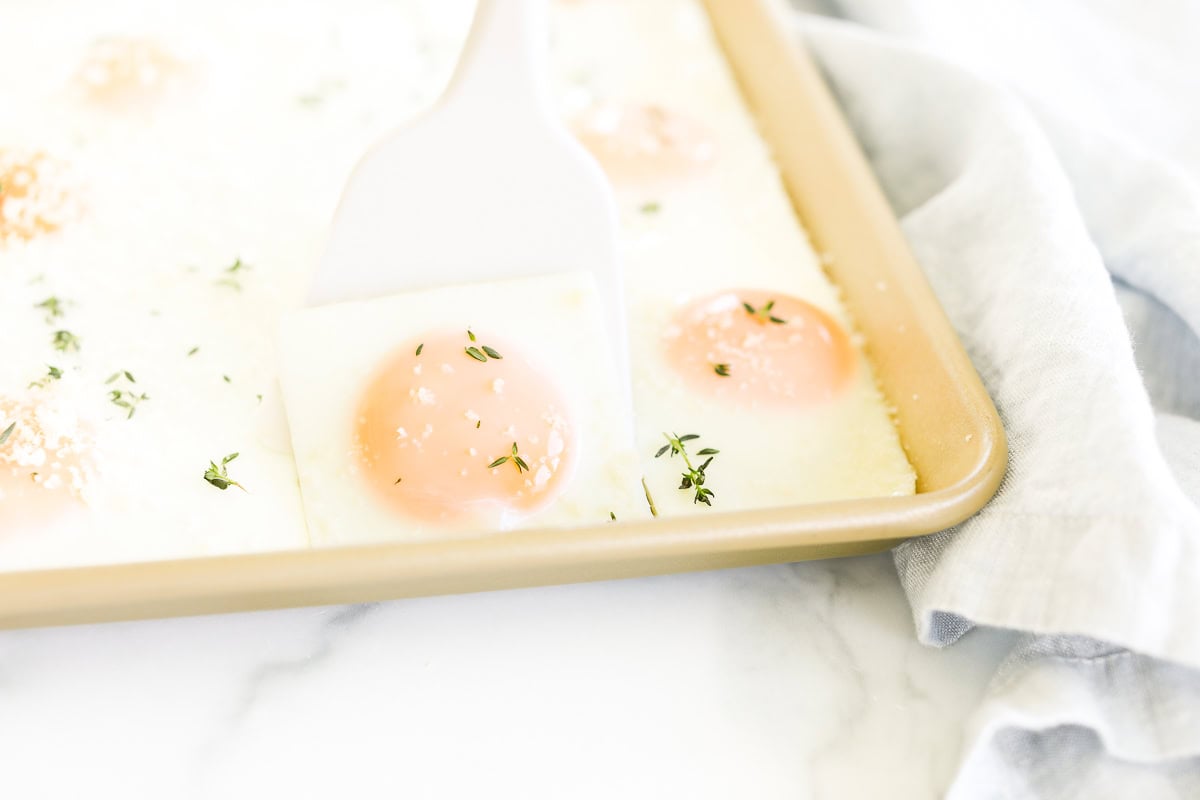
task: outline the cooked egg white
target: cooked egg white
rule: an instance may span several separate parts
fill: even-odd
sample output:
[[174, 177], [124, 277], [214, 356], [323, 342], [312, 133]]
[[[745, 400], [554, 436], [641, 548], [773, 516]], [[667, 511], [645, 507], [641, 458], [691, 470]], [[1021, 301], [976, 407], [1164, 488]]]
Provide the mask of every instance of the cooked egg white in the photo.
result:
[[[281, 26], [279, 5], [267, 0], [211, 0], [189, 3], [113, 0], [102, 4], [1, 1], [0, 94], [0, 266], [4, 353], [0, 363], [0, 430], [17, 423], [0, 453], [0, 570], [306, 547], [310, 543], [293, 460], [259, 445], [254, 419], [277, 370], [275, 340], [280, 317], [299, 308], [346, 175], [370, 143], [432, 102], [449, 76], [472, 13], [473, 0], [348, 0], [340, 4], [292, 3]], [[610, 173], [619, 198], [635, 399], [635, 475], [645, 474], [662, 514], [693, 513], [912, 491], [913, 478], [849, 318], [794, 214], [695, 0], [566, 0], [553, 4], [553, 66], [564, 117]], [[613, 454], [585, 438], [538, 484], [552, 427], [517, 448], [532, 470], [518, 472], [510, 458], [494, 476], [514, 507], [482, 494], [459, 516], [437, 500], [397, 507], [382, 485], [386, 470], [427, 468], [409, 457], [374, 460], [378, 480], [346, 482], [344, 502], [370, 509], [378, 533], [408, 514], [401, 536], [465, 530], [487, 517], [506, 525], [585, 523], [646, 513], [640, 485], [620, 495], [630, 510], [573, 500], [584, 473]], [[360, 353], [399, 357], [404, 332], [388, 331], [378, 352], [367, 338], [313, 344], [310, 357], [335, 369], [358, 363], [341, 403], [360, 404], [382, 366]], [[654, 458], [666, 432], [688, 435], [689, 454], [718, 449], [706, 471], [713, 509], [693, 503], [694, 491], [680, 490], [681, 456]], [[558, 364], [536, 372], [564, 406], [587, 408]], [[235, 451], [229, 475], [247, 488], [220, 490], [203, 480], [205, 468]], [[565, 335], [551, 305], [513, 296], [504, 305], [552, 317], [555, 341]], [[494, 326], [489, 335], [537, 362], [539, 348]], [[304, 500], [332, 519], [336, 497], [309, 496]], [[361, 446], [378, 432], [343, 420]], [[141, 396], [132, 419], [113, 391]], [[427, 332], [459, 335], [450, 320], [439, 317]], [[775, 301], [767, 316], [738, 316], [743, 301], [760, 310]], [[78, 349], [57, 346], [60, 329], [77, 337]], [[51, 297], [62, 301], [59, 315], [39, 305]], [[425, 386], [442, 403], [454, 389]], [[310, 390], [332, 392], [322, 375]], [[313, 542], [331, 540], [315, 524]]]
[[[560, 2], [556, 19], [558, 71], [566, 115], [607, 172], [620, 200], [639, 453], [654, 497], [661, 513], [711, 513], [691, 489], [678, 489], [684, 467], [680, 456], [653, 457], [667, 442], [663, 433], [699, 436], [685, 443], [693, 454], [702, 449], [718, 450], [705, 472], [713, 509], [729, 510], [914, 492], [915, 480], [853, 324], [798, 221], [767, 147], [758, 135], [702, 10], [693, 0], [656, 0], [632, 3]], [[619, 58], [612, 58], [608, 42], [623, 41]]]
[[487, 533], [519, 527], [599, 523], [650, 516], [641, 496], [640, 473], [630, 445], [629, 410], [623, 407], [591, 273], [574, 272], [542, 277], [436, 289], [307, 310], [285, 317], [281, 329], [281, 381], [312, 543], [319, 545], [432, 538], [458, 532]]
[[[472, 9], [467, 2], [355, 0], [337, 7], [313, 3], [291, 4], [281, 25], [279, 4], [257, 0], [162, 4], [143, 1], [25, 3], [0, 0], [0, 277], [5, 287], [0, 296], [0, 431], [21, 418], [0, 455], [0, 569], [9, 570], [302, 548], [309, 544], [292, 458], [258, 445], [255, 422], [260, 399], [273, 385], [275, 334], [281, 312], [298, 307], [346, 175], [370, 142], [431, 102], [449, 74]], [[202, 479], [208, 464], [236, 452], [229, 475], [247, 488], [220, 490]], [[133, 416], [112, 401], [112, 391], [145, 393]], [[56, 349], [53, 335], [63, 329], [78, 337], [79, 349]], [[130, 371], [137, 383], [105, 382], [116, 372]], [[59, 297], [60, 316], [34, 305]], [[63, 376], [36, 387], [53, 365]]]

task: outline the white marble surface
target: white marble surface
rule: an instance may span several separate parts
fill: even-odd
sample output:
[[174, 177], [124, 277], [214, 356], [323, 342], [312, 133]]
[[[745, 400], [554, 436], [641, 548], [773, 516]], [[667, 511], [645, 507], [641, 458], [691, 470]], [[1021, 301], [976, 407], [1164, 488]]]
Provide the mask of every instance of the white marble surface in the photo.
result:
[[927, 798], [939, 795], [953, 775], [963, 725], [1009, 641], [1002, 634], [976, 631], [949, 651], [933, 651], [917, 644], [889, 555], [864, 558], [379, 604], [0, 633], [0, 797], [81, 797], [499, 797]]

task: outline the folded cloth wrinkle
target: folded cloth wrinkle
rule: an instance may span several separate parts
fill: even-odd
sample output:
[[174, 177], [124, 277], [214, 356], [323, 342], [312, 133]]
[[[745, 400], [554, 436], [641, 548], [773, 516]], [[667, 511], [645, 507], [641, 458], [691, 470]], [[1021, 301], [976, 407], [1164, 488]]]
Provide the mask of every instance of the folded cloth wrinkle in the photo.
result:
[[[1138, 145], [1098, 132], [1080, 132], [1059, 114], [1036, 102], [1044, 128], [1065, 170], [1077, 187], [1076, 198], [1088, 224], [1089, 231], [1104, 253], [1106, 265], [1114, 276], [1156, 297], [1188, 324], [1194, 337], [1200, 336], [1200, 188], [1180, 169], [1141, 150]], [[1104, 167], [1098, 176], [1098, 164]]]

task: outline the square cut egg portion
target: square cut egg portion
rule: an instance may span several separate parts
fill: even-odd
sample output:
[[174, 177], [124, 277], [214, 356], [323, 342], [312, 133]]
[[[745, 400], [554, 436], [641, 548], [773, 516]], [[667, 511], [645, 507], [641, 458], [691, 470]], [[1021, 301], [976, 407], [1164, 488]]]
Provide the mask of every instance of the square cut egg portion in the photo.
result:
[[283, 318], [280, 338], [281, 382], [311, 541], [316, 546], [439, 538], [451, 534], [477, 534], [527, 527], [587, 525], [649, 516], [631, 443], [632, 423], [621, 396], [593, 279], [589, 273], [571, 272], [532, 278], [439, 288], [305, 310]]

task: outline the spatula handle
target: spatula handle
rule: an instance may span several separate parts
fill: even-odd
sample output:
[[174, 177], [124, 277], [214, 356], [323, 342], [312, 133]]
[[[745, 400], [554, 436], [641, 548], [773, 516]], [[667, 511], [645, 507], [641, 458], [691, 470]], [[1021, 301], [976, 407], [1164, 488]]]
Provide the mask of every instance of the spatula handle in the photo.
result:
[[443, 97], [445, 103], [475, 105], [492, 110], [525, 103], [542, 108], [546, 105], [548, 31], [547, 26], [547, 0], [478, 0], [475, 16], [456, 69]]

